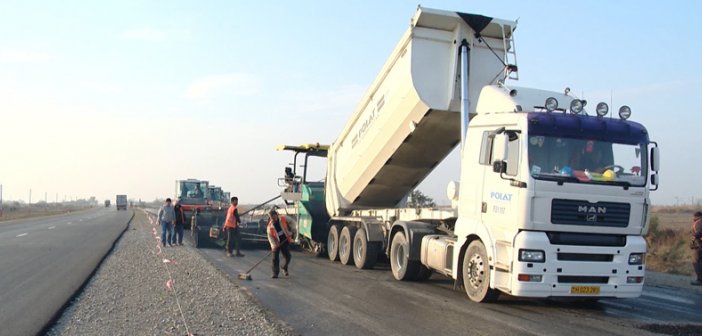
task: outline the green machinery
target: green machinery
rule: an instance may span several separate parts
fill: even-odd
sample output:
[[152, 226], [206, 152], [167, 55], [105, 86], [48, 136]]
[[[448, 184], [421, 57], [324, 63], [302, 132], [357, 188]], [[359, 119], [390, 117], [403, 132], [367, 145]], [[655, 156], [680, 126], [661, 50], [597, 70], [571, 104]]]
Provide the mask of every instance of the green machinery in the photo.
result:
[[326, 158], [329, 146], [317, 144], [304, 144], [299, 146], [279, 145], [277, 150], [294, 152], [293, 162], [290, 167], [285, 167], [285, 177], [279, 179], [278, 185], [285, 188], [281, 195], [287, 206], [293, 206], [296, 217], [295, 240], [304, 248], [316, 254], [324, 253], [323, 245], [317, 242], [327, 241], [329, 217], [325, 205], [325, 188], [323, 180], [317, 181], [310, 180], [309, 174], [310, 158], [317, 157]]

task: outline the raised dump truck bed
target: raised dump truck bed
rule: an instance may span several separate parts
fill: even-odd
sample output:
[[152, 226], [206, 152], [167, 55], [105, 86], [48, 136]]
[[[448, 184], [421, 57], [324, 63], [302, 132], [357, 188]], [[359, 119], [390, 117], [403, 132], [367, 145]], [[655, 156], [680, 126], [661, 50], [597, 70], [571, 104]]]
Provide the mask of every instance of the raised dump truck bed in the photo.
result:
[[344, 215], [355, 209], [395, 207], [414, 188], [457, 146], [461, 138], [461, 122], [460, 109], [461, 101], [460, 72], [458, 59], [460, 44], [464, 40], [470, 45], [469, 84], [470, 111], [473, 116], [475, 103], [482, 87], [503, 78], [505, 74], [505, 57], [512, 54], [512, 34], [516, 22], [499, 20], [478, 15], [419, 8], [408, 29], [364, 97], [337, 140], [329, 149], [326, 185], [326, 204], [329, 215]]

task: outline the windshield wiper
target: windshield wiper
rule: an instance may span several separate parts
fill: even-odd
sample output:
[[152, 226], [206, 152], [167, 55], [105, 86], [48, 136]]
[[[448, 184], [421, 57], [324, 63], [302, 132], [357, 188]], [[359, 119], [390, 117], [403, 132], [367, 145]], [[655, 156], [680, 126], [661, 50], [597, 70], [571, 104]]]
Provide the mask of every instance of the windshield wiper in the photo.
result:
[[535, 178], [544, 180], [555, 181], [559, 184], [557, 185], [563, 185], [564, 182], [571, 182], [580, 183], [580, 181], [577, 177], [565, 175], [536, 175]]

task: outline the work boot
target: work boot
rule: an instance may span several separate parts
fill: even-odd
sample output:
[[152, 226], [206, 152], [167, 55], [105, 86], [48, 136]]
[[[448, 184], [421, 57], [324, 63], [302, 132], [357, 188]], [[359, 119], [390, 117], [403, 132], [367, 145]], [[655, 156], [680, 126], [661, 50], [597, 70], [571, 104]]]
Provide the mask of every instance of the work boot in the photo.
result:
[[289, 273], [286, 267], [285, 269], [284, 267], [283, 272], [286, 277], [289, 276]]
[[232, 254], [229, 252], [227, 252], [226, 255], [228, 257], [232, 257]]
[[695, 280], [691, 282], [691, 285], [696, 286], [702, 286], [702, 281], [700, 280]]
[[237, 252], [235, 256], [238, 257], [244, 257], [245, 255], [238, 252]]
[[272, 277], [273, 279], [277, 279], [278, 278], [278, 274], [273, 274]]

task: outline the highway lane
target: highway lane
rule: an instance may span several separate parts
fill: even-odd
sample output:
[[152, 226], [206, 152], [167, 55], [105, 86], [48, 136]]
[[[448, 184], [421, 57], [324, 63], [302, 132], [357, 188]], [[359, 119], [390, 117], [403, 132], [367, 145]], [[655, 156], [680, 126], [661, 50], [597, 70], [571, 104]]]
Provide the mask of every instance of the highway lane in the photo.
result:
[[[302, 253], [294, 253], [290, 278], [271, 279], [270, 261], [266, 260], [252, 273], [253, 281], [240, 281], [263, 303], [303, 335], [422, 335], [426, 334], [447, 335], [477, 334], [482, 335], [615, 335], [648, 334], [640, 326], [647, 324], [680, 324], [699, 323], [698, 310], [702, 305], [702, 295], [673, 288], [646, 286], [642, 298], [621, 300], [607, 299], [594, 304], [580, 301], [519, 299], [504, 295], [497, 304], [480, 304], [469, 301], [461, 289], [455, 291], [451, 280], [436, 274], [428, 281], [423, 283], [394, 281], [388, 265], [381, 265], [376, 269], [363, 271]], [[254, 264], [266, 251], [246, 251], [245, 258], [226, 258], [220, 250], [202, 249], [203, 253], [211, 262], [234, 278]]]
[[132, 211], [116, 211], [112, 209], [99, 208], [70, 214], [0, 223], [0, 324], [3, 335], [36, 335], [54, 316], [91, 274], [125, 228], [132, 215]]

